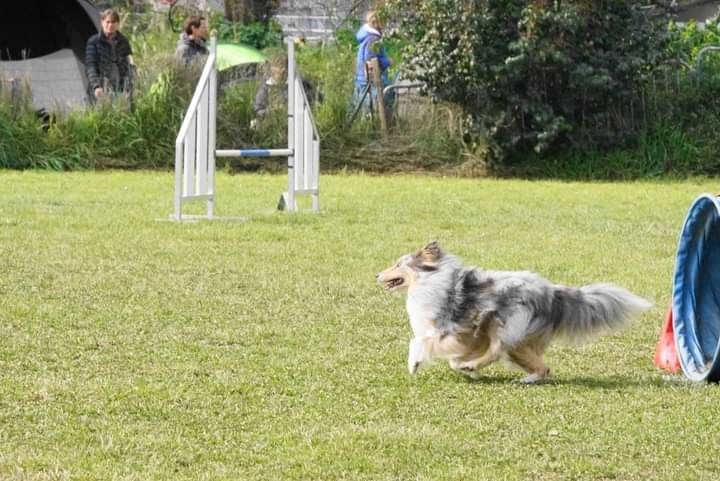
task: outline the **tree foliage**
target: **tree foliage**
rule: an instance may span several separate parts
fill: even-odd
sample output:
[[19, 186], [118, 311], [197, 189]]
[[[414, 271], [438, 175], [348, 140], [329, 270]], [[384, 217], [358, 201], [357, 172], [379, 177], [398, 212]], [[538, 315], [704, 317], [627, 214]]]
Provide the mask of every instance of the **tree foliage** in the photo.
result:
[[224, 0], [225, 10], [225, 14], [228, 19], [238, 22], [267, 22], [270, 18], [271, 14], [277, 7], [277, 0]]
[[541, 154], [574, 145], [616, 145], [627, 139], [632, 118], [638, 114], [633, 108], [640, 95], [642, 79], [657, 64], [663, 61], [666, 38], [662, 25], [652, 21], [630, 2], [615, 0], [598, 1], [486, 0], [429, 0], [417, 1], [394, 0], [389, 7], [401, 18], [400, 33], [409, 40], [405, 56], [410, 71], [418, 78], [426, 82], [433, 97], [462, 104], [472, 125], [486, 129], [500, 148], [500, 155], [533, 151]]

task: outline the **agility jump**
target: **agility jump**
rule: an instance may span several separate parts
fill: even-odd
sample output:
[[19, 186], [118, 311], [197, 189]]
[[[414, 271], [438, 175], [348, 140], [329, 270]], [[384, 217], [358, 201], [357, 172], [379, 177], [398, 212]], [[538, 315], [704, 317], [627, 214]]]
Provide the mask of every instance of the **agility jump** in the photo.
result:
[[[312, 199], [312, 211], [319, 212], [319, 135], [303, 86], [295, 65], [294, 40], [288, 38], [288, 144], [286, 148], [266, 149], [216, 149], [217, 86], [217, 38], [213, 35], [210, 42], [210, 51], [195, 91], [176, 138], [175, 147], [175, 184], [174, 211], [170, 218], [176, 221], [193, 218], [214, 219], [216, 157], [287, 157], [288, 183], [287, 191], [282, 194], [277, 208], [298, 212], [297, 195], [310, 195]], [[183, 205], [192, 201], [207, 201], [207, 214], [203, 216], [182, 215]]]

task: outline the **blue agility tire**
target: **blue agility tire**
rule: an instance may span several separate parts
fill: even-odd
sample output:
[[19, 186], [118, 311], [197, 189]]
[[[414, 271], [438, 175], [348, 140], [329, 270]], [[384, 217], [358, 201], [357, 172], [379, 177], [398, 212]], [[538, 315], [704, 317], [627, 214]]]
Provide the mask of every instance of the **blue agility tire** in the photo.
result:
[[689, 210], [679, 237], [674, 276], [672, 301], [674, 334], [676, 346], [683, 372], [692, 381], [720, 382], [720, 203], [718, 197], [706, 193], [696, 199]]

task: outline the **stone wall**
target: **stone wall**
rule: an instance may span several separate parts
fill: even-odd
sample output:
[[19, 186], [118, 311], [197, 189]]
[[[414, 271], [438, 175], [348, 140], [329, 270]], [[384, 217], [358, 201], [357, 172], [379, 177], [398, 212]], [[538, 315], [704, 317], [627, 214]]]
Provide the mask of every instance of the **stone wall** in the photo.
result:
[[285, 33], [291, 36], [302, 37], [310, 41], [325, 40], [332, 37], [336, 29], [344, 25], [350, 17], [362, 17], [369, 7], [370, 0], [280, 0], [280, 5], [275, 17], [282, 26]]
[[676, 15], [676, 20], [684, 22], [694, 20], [698, 22], [702, 22], [708, 19], [717, 17], [718, 13], [720, 10], [720, 1], [689, 0], [684, 2], [678, 2], [678, 11]]

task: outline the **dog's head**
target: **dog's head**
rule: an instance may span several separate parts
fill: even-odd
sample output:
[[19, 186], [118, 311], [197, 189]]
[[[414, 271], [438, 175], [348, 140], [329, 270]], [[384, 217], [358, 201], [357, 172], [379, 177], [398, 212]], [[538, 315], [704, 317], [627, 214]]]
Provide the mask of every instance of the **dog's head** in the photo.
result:
[[438, 269], [439, 262], [445, 254], [439, 246], [437, 242], [434, 241], [429, 243], [417, 252], [404, 255], [391, 267], [376, 275], [377, 282], [383, 284], [387, 291], [393, 291], [404, 288], [409, 288], [413, 286], [421, 273], [434, 271]]

